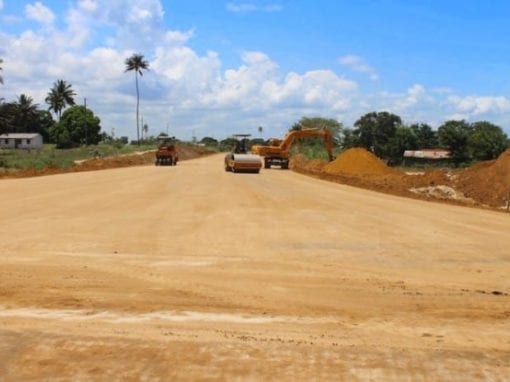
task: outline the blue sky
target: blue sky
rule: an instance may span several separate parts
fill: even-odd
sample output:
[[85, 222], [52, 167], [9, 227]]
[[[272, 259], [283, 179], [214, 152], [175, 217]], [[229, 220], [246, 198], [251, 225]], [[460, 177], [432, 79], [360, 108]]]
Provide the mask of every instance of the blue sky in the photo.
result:
[[279, 136], [302, 116], [320, 116], [337, 119], [349, 128], [363, 114], [373, 111], [389, 111], [400, 115], [405, 123], [424, 122], [436, 127], [448, 119], [487, 120], [498, 124], [510, 134], [510, 51], [506, 40], [510, 33], [510, 1], [406, 0], [209, 0], [48, 0], [34, 1], [0, 0], [0, 57], [4, 60], [0, 96], [8, 101], [25, 92], [44, 108], [44, 97], [55, 80], [63, 79], [73, 84], [79, 102], [84, 98], [101, 120], [104, 131], [132, 137], [136, 136], [134, 79], [131, 73], [124, 73], [124, 59], [134, 52], [142, 53], [151, 65], [141, 80], [141, 108], [150, 133], [157, 134], [168, 126], [172, 134], [182, 138], [210, 136], [222, 138], [239, 131], [257, 134], [257, 126], [264, 126], [264, 136]]

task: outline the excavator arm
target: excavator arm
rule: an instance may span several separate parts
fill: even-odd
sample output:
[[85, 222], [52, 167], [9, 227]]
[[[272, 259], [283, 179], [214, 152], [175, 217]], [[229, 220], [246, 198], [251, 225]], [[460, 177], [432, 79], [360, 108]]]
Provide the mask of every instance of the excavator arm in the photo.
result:
[[328, 129], [310, 128], [305, 129], [291, 131], [281, 140], [271, 140], [270, 143], [280, 143], [277, 145], [256, 145], [252, 147], [252, 152], [264, 157], [265, 168], [267, 168], [274, 164], [280, 164], [281, 168], [288, 168], [288, 163], [289, 151], [296, 139], [323, 137], [324, 141], [324, 145], [330, 161], [334, 160], [333, 155], [334, 140], [331, 133]]
[[288, 133], [281, 143], [280, 147], [283, 152], [288, 152], [296, 139], [322, 137], [324, 140], [324, 145], [328, 154], [329, 160], [332, 161], [333, 160], [333, 156], [332, 152], [334, 144], [332, 134], [328, 129], [309, 128], [307, 129], [295, 130]]

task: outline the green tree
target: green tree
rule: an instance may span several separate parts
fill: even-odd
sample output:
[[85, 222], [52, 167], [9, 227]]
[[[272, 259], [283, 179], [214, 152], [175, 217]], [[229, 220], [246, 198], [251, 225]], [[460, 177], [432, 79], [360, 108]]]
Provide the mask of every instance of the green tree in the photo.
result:
[[100, 133], [100, 120], [90, 109], [80, 105], [81, 106], [73, 106], [65, 111], [62, 116], [61, 120], [50, 129], [50, 134], [52, 141], [56, 144], [58, 148], [68, 148], [99, 143], [102, 137]]
[[[289, 130], [300, 130], [304, 128], [311, 128], [326, 129], [330, 131], [333, 137], [333, 139], [336, 145], [340, 145], [344, 137], [344, 128], [342, 123], [332, 118], [314, 117], [309, 117], [303, 116], [298, 122], [294, 123]], [[298, 140], [294, 145], [294, 149], [300, 152], [304, 149], [312, 152], [313, 156], [316, 154], [320, 155], [323, 150], [324, 144], [324, 140], [321, 138], [309, 138], [305, 140]]]
[[378, 156], [382, 158], [387, 158], [391, 157], [389, 144], [391, 140], [395, 135], [398, 127], [402, 124], [401, 118], [397, 115], [387, 112], [372, 112], [366, 114], [358, 119], [355, 123], [353, 133], [359, 145], [373, 152]]
[[431, 148], [436, 148], [439, 144], [438, 142], [437, 131], [434, 131], [431, 126], [425, 123], [417, 123], [410, 126], [415, 135], [417, 140], [416, 144], [418, 149]]
[[219, 147], [220, 151], [229, 151], [236, 145], [237, 141], [235, 138], [230, 137], [225, 139], [224, 139], [219, 142]]
[[[292, 125], [289, 131], [313, 128], [318, 129], [323, 129], [327, 130], [331, 133], [336, 146], [340, 145], [343, 139], [343, 133], [344, 129], [343, 124], [336, 120], [331, 118], [315, 117], [307, 117], [303, 117], [297, 122]], [[292, 152], [303, 154], [310, 158], [326, 158], [326, 152], [324, 148], [324, 138], [319, 137], [315, 138], [297, 139], [292, 146]]]
[[126, 67], [125, 72], [131, 71], [135, 71], [135, 79], [137, 100], [136, 111], [137, 142], [139, 142], [140, 138], [139, 119], [139, 95], [138, 74], [143, 77], [143, 70], [147, 70], [149, 67], [149, 63], [145, 60], [143, 55], [134, 53], [131, 57], [126, 58], [125, 63]]
[[205, 145], [208, 146], [217, 146], [219, 142], [215, 138], [209, 137], [203, 137], [200, 141], [200, 143]]
[[341, 148], [345, 150], [346, 149], [354, 147], [358, 147], [361, 146], [359, 142], [358, 138], [354, 133], [353, 129], [349, 128], [344, 128], [343, 131], [343, 138], [341, 144]]
[[489, 160], [497, 158], [508, 146], [508, 138], [501, 128], [498, 126], [486, 121], [479, 121], [472, 124], [468, 139], [468, 144], [474, 160]]
[[16, 106], [13, 102], [9, 103], [2, 102], [0, 104], [0, 134], [7, 133], [14, 131], [14, 123], [13, 125], [14, 119]]
[[51, 128], [55, 123], [55, 122], [50, 112], [46, 110], [38, 110], [37, 115], [37, 119], [34, 125], [30, 128], [30, 132], [36, 132], [40, 134], [43, 138], [43, 142], [51, 142], [49, 133]]
[[63, 80], [57, 80], [53, 85], [46, 97], [45, 101], [49, 106], [49, 110], [52, 111], [53, 110], [57, 116], [59, 121], [61, 118], [62, 112], [67, 106], [71, 106], [75, 105], [74, 97], [76, 94], [72, 88], [72, 85]]
[[411, 127], [400, 125], [402, 126], [397, 126], [395, 134], [388, 142], [388, 159], [391, 164], [400, 164], [403, 158], [404, 150], [414, 150], [418, 148], [418, 140], [416, 135], [414, 131]]
[[469, 145], [468, 144], [471, 127], [468, 123], [463, 120], [449, 120], [442, 124], [438, 129], [438, 134], [439, 144], [450, 151], [450, 156], [455, 165], [457, 166], [470, 160]]
[[20, 132], [30, 132], [32, 126], [34, 125], [38, 118], [38, 105], [33, 103], [33, 99], [31, 97], [24, 94], [21, 94], [18, 98], [13, 104], [12, 113], [12, 125], [13, 131]]
[[308, 117], [304, 116], [297, 122], [293, 124], [290, 130], [300, 130], [303, 128], [312, 128], [329, 129], [337, 143], [341, 141], [343, 133], [343, 124], [336, 120], [331, 118], [315, 117]]

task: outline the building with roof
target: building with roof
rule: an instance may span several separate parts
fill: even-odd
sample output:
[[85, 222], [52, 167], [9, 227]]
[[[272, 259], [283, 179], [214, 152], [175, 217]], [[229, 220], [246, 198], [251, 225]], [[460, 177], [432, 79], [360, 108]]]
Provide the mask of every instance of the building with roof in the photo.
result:
[[43, 143], [43, 139], [41, 135], [37, 133], [10, 133], [6, 134], [0, 134], [0, 149], [10, 148], [15, 149], [37, 149], [42, 147]]
[[409, 150], [405, 150], [404, 155], [405, 158], [411, 158], [428, 159], [433, 160], [448, 159], [450, 156], [450, 152], [445, 149], [434, 148], [434, 149]]
[[448, 150], [440, 148], [430, 148], [432, 149], [409, 150], [405, 150], [403, 157], [403, 162], [404, 166], [425, 165], [441, 166], [450, 163], [450, 153]]

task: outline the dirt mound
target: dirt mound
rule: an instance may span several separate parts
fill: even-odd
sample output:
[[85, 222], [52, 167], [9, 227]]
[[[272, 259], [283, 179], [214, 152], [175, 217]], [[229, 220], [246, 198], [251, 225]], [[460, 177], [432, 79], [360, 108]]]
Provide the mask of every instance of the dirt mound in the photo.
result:
[[464, 195], [492, 207], [502, 207], [506, 206], [510, 191], [510, 148], [499, 156], [497, 160], [482, 162], [477, 164], [460, 172], [456, 180], [456, 188], [462, 191]]
[[[18, 178], [38, 176], [75, 172], [90, 171], [143, 165], [154, 164], [155, 158], [155, 150], [127, 155], [98, 158], [81, 161], [80, 163], [68, 168], [57, 168], [53, 167], [41, 169], [22, 169], [0, 173], [0, 178]], [[208, 150], [202, 147], [194, 146], [188, 146], [184, 145], [175, 147], [178, 154], [179, 160], [184, 160], [191, 159], [210, 154]]]
[[345, 151], [340, 155], [335, 160], [324, 167], [323, 171], [328, 174], [333, 175], [353, 175], [357, 176], [362, 175], [378, 175], [382, 176], [387, 175], [397, 174], [398, 171], [387, 166], [384, 162], [368, 151], [362, 148], [352, 148]]
[[363, 149], [356, 148], [347, 150], [334, 161], [329, 163], [324, 161], [310, 160], [301, 155], [293, 157], [291, 161], [291, 168], [295, 171], [322, 179], [347, 185], [395, 195], [429, 200], [444, 201], [459, 204], [473, 204], [472, 200], [465, 197], [463, 193], [452, 190], [452, 178], [447, 171], [439, 169], [430, 170], [420, 174], [410, 175], [387, 166], [379, 159], [369, 152]]
[[422, 174], [409, 175], [399, 170], [388, 167], [379, 159], [365, 149], [355, 148], [344, 151], [335, 161], [326, 164], [312, 160], [308, 160], [302, 156], [296, 156], [291, 163], [292, 170], [327, 180], [348, 185], [396, 195], [424, 199], [432, 199], [438, 201], [445, 201], [456, 204], [486, 206], [498, 208], [506, 207], [510, 194], [510, 149], [504, 152], [497, 160], [482, 162], [463, 170], [455, 170], [437, 169], [426, 171]]
[[301, 154], [294, 156], [290, 159], [289, 168], [294, 169], [312, 173], [320, 173], [328, 163], [328, 161], [320, 159], [314, 159], [310, 160]]

